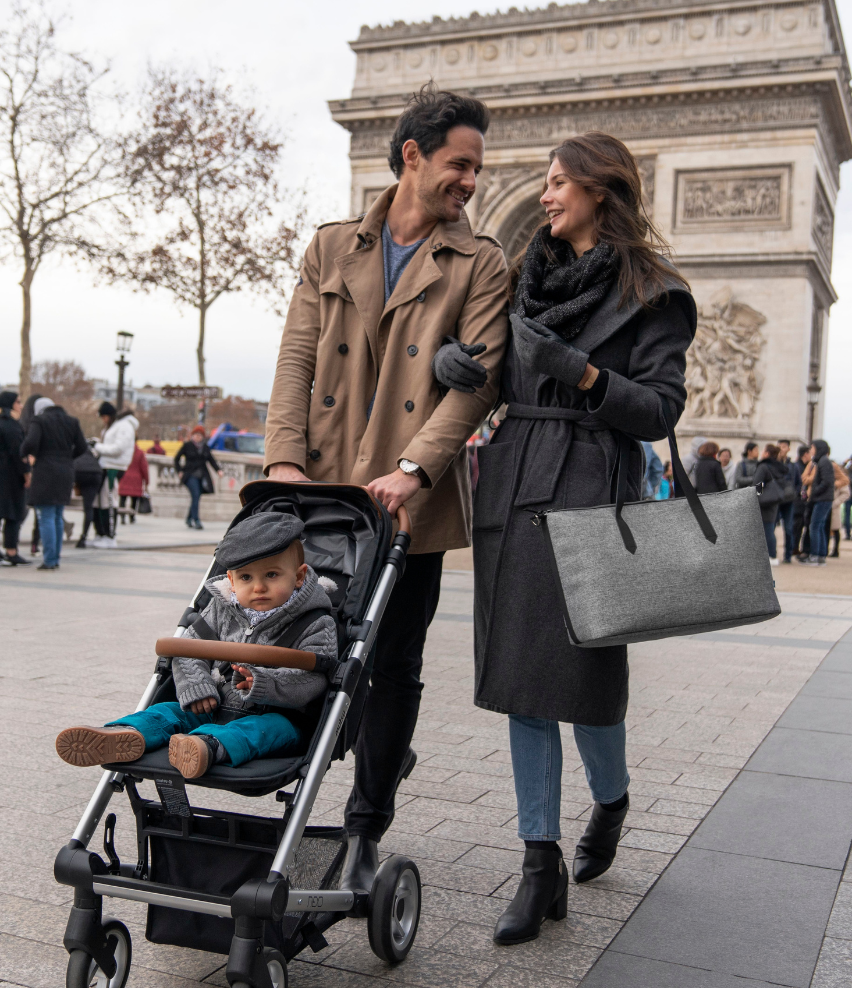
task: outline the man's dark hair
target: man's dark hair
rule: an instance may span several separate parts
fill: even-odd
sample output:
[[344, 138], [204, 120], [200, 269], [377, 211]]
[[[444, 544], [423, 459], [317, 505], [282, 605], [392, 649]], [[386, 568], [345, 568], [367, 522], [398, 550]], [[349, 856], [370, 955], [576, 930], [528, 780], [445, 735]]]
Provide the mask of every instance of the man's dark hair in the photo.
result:
[[785, 443], [788, 447], [792, 444], [791, 443], [789, 439], [780, 439], [777, 441], [780, 446], [781, 443]]
[[412, 96], [398, 120], [390, 145], [388, 160], [391, 169], [397, 178], [401, 176], [404, 166], [402, 148], [406, 141], [414, 140], [424, 157], [429, 158], [436, 151], [445, 145], [447, 132], [455, 126], [466, 126], [485, 134], [490, 123], [490, 112], [484, 103], [479, 100], [438, 89], [434, 82], [430, 81]]
[[800, 445], [798, 448], [798, 458], [801, 459], [803, 455], [809, 451], [810, 447], [807, 445]]

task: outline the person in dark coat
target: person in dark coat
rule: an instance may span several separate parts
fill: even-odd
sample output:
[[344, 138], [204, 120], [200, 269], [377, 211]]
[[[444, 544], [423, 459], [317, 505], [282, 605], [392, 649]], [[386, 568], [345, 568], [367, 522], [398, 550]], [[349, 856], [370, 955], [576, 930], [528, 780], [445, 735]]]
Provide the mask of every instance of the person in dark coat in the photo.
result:
[[[36, 401], [44, 397], [40, 394], [34, 393], [28, 397], [23, 406], [20, 418], [20, 423], [25, 437], [35, 416], [34, 406]], [[31, 554], [34, 556], [39, 553], [40, 537], [38, 515], [34, 512], [31, 543]], [[32, 503], [28, 496], [26, 502], [28, 506], [32, 506]], [[31, 458], [27, 458], [27, 462], [31, 466]]]
[[494, 940], [508, 945], [536, 938], [544, 916], [565, 917], [568, 876], [559, 846], [561, 751], [559, 722], [571, 722], [595, 803], [589, 824], [576, 849], [573, 871], [577, 883], [602, 875], [612, 862], [628, 805], [624, 721], [628, 699], [627, 647], [583, 648], [572, 646], [563, 619], [563, 604], [543, 531], [535, 522], [536, 512], [612, 503], [619, 433], [630, 438], [627, 500], [639, 500], [643, 490], [641, 442], [666, 438], [663, 401], [676, 417], [684, 408], [686, 352], [696, 332], [696, 306], [685, 282], [652, 245], [668, 250], [642, 209], [640, 180], [635, 160], [622, 142], [601, 133], [568, 139], [553, 151], [542, 202], [550, 222], [535, 233], [522, 258], [512, 304], [512, 335], [502, 378], [502, 400], [508, 403], [505, 419], [487, 446], [480, 447], [480, 477], [474, 505], [473, 538], [475, 582], [475, 705], [508, 714], [520, 833], [526, 844], [522, 880], [515, 898], [498, 922]]
[[58, 569], [64, 530], [63, 509], [70, 501], [74, 480], [74, 460], [88, 448], [77, 419], [70, 416], [49, 398], [40, 398], [34, 405], [35, 415], [21, 448], [21, 456], [35, 456], [29, 497], [38, 515], [44, 551], [44, 562], [38, 567], [41, 571]]
[[75, 548], [89, 548], [87, 540], [89, 529], [93, 522], [97, 537], [107, 536], [108, 532], [103, 529], [101, 518], [101, 512], [95, 513], [94, 505], [102, 485], [105, 473], [91, 449], [87, 447], [86, 451], [74, 460], [74, 481], [80, 493], [83, 503], [84, 519], [83, 530]]
[[[772, 498], [768, 486], [773, 481], [777, 481], [778, 485], [783, 485], [788, 479], [788, 465], [779, 459], [781, 452], [780, 447], [774, 444], [766, 444], [763, 457], [758, 464], [753, 479], [753, 486], [764, 485], [760, 498], [760, 507], [766, 541], [771, 565], [778, 565], [777, 552], [777, 543], [775, 529], [779, 512], [780, 501], [776, 498]], [[773, 491], [777, 489], [773, 484]]]
[[183, 444], [174, 458], [174, 465], [184, 485], [188, 488], [191, 498], [190, 508], [186, 520], [187, 527], [203, 529], [199, 516], [199, 506], [200, 498], [203, 493], [212, 493], [212, 486], [207, 466], [208, 462], [222, 477], [222, 471], [206, 442], [206, 434], [202, 425], [196, 425], [191, 431], [191, 439]]
[[754, 480], [754, 475], [757, 468], [759, 456], [759, 448], [757, 443], [753, 442], [747, 442], [744, 448], [741, 461], [737, 466], [734, 475], [734, 488], [737, 489], [753, 486]]
[[0, 519], [3, 523], [3, 542], [4, 554], [1, 561], [4, 566], [15, 566], [31, 562], [18, 552], [19, 531], [27, 513], [25, 490], [30, 480], [30, 463], [21, 456], [20, 450], [24, 439], [24, 433], [19, 421], [23, 409], [17, 393], [13, 391], [3, 391], [0, 395]]
[[809, 531], [810, 541], [810, 553], [807, 557], [799, 556], [798, 561], [812, 566], [825, 565], [828, 552], [828, 544], [826, 532], [826, 523], [831, 513], [835, 492], [835, 477], [833, 464], [829, 457], [830, 447], [824, 440], [818, 439], [811, 444], [811, 459], [815, 466], [815, 474], [810, 486], [808, 501], [811, 511]]
[[694, 485], [698, 494], [708, 494], [720, 492], [727, 490], [727, 484], [721, 464], [718, 459], [719, 447], [715, 442], [707, 441], [698, 449], [698, 457], [694, 469]]

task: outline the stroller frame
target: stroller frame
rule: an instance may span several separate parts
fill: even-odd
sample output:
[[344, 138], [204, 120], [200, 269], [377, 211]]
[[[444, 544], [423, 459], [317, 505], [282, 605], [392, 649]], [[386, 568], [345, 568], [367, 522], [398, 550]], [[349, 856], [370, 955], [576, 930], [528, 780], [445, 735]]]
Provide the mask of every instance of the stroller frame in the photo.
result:
[[[276, 950], [264, 946], [264, 922], [280, 922], [285, 913], [330, 913], [368, 915], [371, 947], [390, 964], [403, 960], [413, 942], [419, 919], [420, 878], [415, 863], [397, 855], [383, 862], [370, 893], [349, 889], [291, 889], [289, 878], [305, 829], [376, 636], [385, 609], [395, 584], [404, 572], [412, 531], [407, 510], [401, 506], [396, 514], [400, 529], [393, 537], [361, 623], [349, 629], [348, 642], [330, 686], [323, 712], [293, 793], [279, 792], [277, 799], [286, 803], [284, 830], [266, 879], [247, 881], [228, 897], [150, 881], [138, 874], [138, 866], [119, 862], [112, 846], [113, 814], [107, 818], [104, 847], [111, 864], [87, 848], [114, 793], [127, 789], [132, 803], [146, 802], [137, 795], [131, 762], [127, 771], [105, 770], [68, 844], [59, 850], [54, 867], [56, 881], [74, 888], [74, 901], [63, 942], [69, 953], [83, 951], [91, 958], [87, 977], [79, 983], [88, 986], [94, 973], [102, 976], [97, 985], [122, 988], [129, 972], [129, 933], [118, 920], [102, 922], [103, 897], [117, 898], [236, 920], [225, 976], [232, 987], [283, 988], [287, 981], [285, 958]], [[157, 666], [135, 710], [142, 711], [152, 703], [169, 667], [170, 657], [159, 656]], [[127, 938], [127, 971], [121, 972], [121, 936], [114, 936], [116, 926], [122, 927]], [[192, 599], [197, 602], [216, 563], [214, 558]], [[309, 485], [275, 484], [276, 488], [288, 490]], [[181, 624], [173, 637], [182, 638], [186, 629]], [[314, 489], [342, 485], [309, 484]]]

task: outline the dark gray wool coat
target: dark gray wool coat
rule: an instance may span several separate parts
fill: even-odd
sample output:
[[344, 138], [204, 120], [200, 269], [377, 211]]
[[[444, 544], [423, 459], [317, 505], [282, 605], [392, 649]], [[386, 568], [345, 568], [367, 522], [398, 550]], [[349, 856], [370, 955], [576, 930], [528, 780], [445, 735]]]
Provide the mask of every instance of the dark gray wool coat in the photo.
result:
[[66, 505], [70, 502], [74, 480], [74, 459], [86, 451], [87, 447], [78, 419], [67, 414], [60, 406], [54, 405], [33, 418], [21, 448], [21, 455], [34, 455], [36, 461], [33, 468], [31, 485], [27, 492], [27, 502], [33, 506]]
[[[634, 302], [619, 308], [619, 290], [615, 284], [572, 344], [589, 355], [592, 365], [609, 372], [605, 395], [594, 408], [588, 394], [554, 379], [525, 370], [510, 342], [501, 386], [504, 402], [536, 408], [572, 409], [577, 420], [506, 417], [487, 446], [478, 448], [479, 480], [474, 503], [473, 534], [475, 581], [475, 705], [496, 711], [593, 726], [612, 726], [624, 720], [628, 698], [627, 646], [582, 649], [571, 645], [564, 622], [560, 588], [553, 573], [543, 528], [532, 523], [535, 511], [612, 503], [617, 449], [616, 429], [636, 440], [658, 440], [666, 436], [660, 395], [672, 399], [679, 417], [685, 402], [685, 356], [696, 329], [696, 309], [691, 295], [672, 277], [668, 293], [651, 312]], [[639, 500], [643, 470], [642, 448], [633, 443], [627, 500]]]

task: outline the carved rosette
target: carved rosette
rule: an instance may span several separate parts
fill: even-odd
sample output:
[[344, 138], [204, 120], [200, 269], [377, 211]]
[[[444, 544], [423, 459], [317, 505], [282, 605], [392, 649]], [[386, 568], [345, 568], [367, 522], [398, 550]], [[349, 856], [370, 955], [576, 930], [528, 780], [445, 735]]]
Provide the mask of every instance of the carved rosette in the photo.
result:
[[765, 316], [746, 304], [737, 300], [730, 287], [725, 287], [699, 307], [697, 329], [695, 339], [687, 354], [686, 388], [687, 396], [685, 415], [688, 420], [711, 420], [724, 423], [748, 425], [760, 397], [763, 381], [758, 365], [765, 340], [760, 328], [767, 322]]

